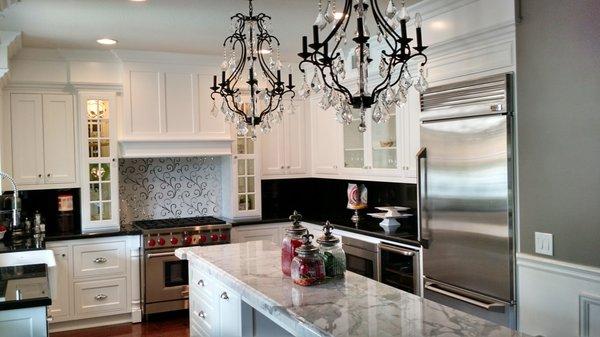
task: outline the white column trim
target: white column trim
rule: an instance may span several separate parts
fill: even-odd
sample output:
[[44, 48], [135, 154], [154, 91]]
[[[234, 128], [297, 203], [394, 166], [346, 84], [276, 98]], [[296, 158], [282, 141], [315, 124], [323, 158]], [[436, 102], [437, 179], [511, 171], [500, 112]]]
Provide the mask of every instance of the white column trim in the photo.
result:
[[523, 267], [535, 269], [552, 273], [559, 274], [584, 280], [594, 282], [600, 283], [600, 268], [556, 260], [523, 253], [516, 253], [517, 261], [517, 265]]

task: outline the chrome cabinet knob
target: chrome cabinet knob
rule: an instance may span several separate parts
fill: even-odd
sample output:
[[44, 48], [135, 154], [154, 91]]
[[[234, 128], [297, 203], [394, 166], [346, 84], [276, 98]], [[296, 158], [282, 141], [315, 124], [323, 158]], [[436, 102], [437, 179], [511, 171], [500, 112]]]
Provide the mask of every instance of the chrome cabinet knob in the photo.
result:
[[42, 178], [42, 176], [44, 175], [40, 174], [39, 173], [38, 178]]
[[47, 177], [50, 177], [52, 175], [49, 173], [48, 172]]
[[283, 169], [286, 167], [282, 166], [279, 168]]
[[287, 169], [290, 169], [291, 167], [292, 166], [287, 166]]
[[100, 257], [93, 260], [93, 262], [97, 264], [102, 264], [107, 262], [107, 259], [103, 257]]
[[204, 281], [202, 279], [197, 282], [198, 286], [204, 287], [205, 285]]
[[99, 294], [94, 297], [96, 299], [94, 300], [101, 301], [105, 300], [108, 296], [104, 294]]
[[227, 293], [225, 292], [224, 292], [220, 295], [221, 299], [228, 300], [229, 298]]
[[197, 313], [198, 316], [203, 319], [206, 319], [206, 315], [204, 311], [201, 311]]

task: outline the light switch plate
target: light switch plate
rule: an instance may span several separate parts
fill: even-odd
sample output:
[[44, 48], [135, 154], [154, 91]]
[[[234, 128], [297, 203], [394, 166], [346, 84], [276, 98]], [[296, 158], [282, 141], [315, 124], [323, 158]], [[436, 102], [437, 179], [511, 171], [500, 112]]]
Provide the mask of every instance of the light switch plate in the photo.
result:
[[552, 256], [553, 254], [553, 235], [549, 233], [535, 232], [535, 252], [539, 254], [547, 255]]

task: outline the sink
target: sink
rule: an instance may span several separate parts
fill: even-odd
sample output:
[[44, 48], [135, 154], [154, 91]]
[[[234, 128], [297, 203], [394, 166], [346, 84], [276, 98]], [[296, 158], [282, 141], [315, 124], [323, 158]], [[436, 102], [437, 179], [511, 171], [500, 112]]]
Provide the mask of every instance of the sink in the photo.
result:
[[0, 267], [15, 266], [37, 264], [45, 264], [49, 267], [53, 267], [56, 266], [56, 261], [52, 250], [33, 250], [31, 251], [27, 251], [7, 253], [0, 253]]

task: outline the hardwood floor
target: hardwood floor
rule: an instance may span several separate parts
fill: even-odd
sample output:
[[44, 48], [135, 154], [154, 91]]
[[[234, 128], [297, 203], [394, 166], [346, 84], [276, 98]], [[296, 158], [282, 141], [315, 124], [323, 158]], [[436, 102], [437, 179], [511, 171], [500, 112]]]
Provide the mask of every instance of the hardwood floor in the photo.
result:
[[151, 316], [148, 320], [137, 324], [124, 324], [77, 330], [67, 331], [63, 332], [51, 333], [49, 337], [142, 337], [180, 337], [189, 336], [189, 319], [187, 313], [177, 313], [179, 314], [159, 315]]

